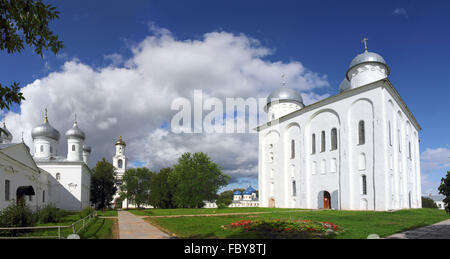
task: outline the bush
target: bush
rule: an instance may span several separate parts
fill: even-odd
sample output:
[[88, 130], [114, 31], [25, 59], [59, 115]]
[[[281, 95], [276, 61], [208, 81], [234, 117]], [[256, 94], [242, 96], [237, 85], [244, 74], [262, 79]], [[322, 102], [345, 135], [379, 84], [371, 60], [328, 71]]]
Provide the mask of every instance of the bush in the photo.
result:
[[[19, 206], [15, 204], [12, 204], [2, 210], [0, 214], [0, 227], [31, 227], [35, 225], [35, 217], [30, 209], [26, 206]], [[15, 236], [19, 233], [23, 233], [27, 230], [12, 230], [10, 231], [0, 231], [0, 235]]]
[[80, 219], [87, 217], [88, 215], [94, 212], [94, 209], [90, 207], [85, 207], [80, 213]]
[[61, 210], [57, 208], [52, 204], [49, 204], [39, 210], [37, 214], [38, 216], [38, 221], [41, 223], [56, 223], [60, 221], [60, 219], [68, 214], [68, 212]]
[[218, 203], [217, 206], [218, 209], [224, 209], [228, 207], [228, 205], [224, 203]]
[[426, 197], [422, 197], [422, 208], [433, 208], [438, 209], [438, 208], [435, 202], [430, 198]]

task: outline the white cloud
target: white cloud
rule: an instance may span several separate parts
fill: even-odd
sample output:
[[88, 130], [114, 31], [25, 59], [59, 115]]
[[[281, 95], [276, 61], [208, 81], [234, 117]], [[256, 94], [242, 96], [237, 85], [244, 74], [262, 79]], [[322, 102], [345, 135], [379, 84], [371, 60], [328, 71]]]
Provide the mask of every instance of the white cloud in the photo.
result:
[[208, 153], [228, 173], [232, 174], [234, 182], [240, 176], [257, 178], [257, 134], [186, 134], [176, 135], [160, 126], [169, 123], [176, 111], [170, 110], [171, 101], [178, 97], [185, 97], [191, 99], [194, 89], [202, 89], [205, 96], [212, 96], [224, 100], [225, 97], [264, 98], [281, 84], [280, 74], [285, 74], [290, 87], [303, 92], [305, 103], [311, 103], [327, 96], [313, 94], [314, 89], [328, 86], [327, 77], [309, 70], [296, 60], [288, 63], [266, 61], [265, 59], [272, 51], [260, 45], [258, 41], [245, 36], [222, 32], [206, 33], [201, 40], [178, 40], [166, 29], [160, 29], [150, 24], [152, 34], [139, 43], [131, 47], [132, 55], [128, 60], [116, 53], [103, 56], [112, 63], [104, 67], [94, 68], [76, 59], [65, 62], [61, 69], [45, 76], [24, 87], [22, 91], [27, 100], [22, 103], [20, 113], [9, 112], [6, 116], [7, 126], [13, 133], [16, 142], [20, 140], [21, 132], [25, 132], [25, 142], [31, 147], [31, 129], [42, 122], [44, 108], [47, 107], [50, 123], [61, 132], [59, 155], [66, 155], [67, 148], [64, 133], [72, 124], [75, 112], [79, 126], [87, 135], [86, 144], [92, 146], [93, 150], [90, 167], [103, 157], [110, 160], [114, 152], [114, 143], [121, 134], [127, 143], [127, 153], [132, 164], [144, 164], [155, 170], [172, 165], [181, 153], [201, 151]]
[[408, 19], [408, 14], [405, 8], [397, 8], [393, 11], [392, 15], [397, 16], [402, 16], [407, 19]]
[[447, 171], [450, 170], [450, 149], [446, 148], [440, 148], [432, 149], [428, 148], [421, 153], [421, 169], [422, 189], [422, 193], [426, 194], [430, 193], [437, 194], [437, 189], [440, 183], [441, 178], [445, 176]]

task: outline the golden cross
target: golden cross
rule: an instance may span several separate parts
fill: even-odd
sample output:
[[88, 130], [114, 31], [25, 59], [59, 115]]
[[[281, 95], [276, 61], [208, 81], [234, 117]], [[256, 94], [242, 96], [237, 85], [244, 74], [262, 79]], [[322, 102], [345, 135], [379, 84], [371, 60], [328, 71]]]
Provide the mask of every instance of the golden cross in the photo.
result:
[[45, 108], [45, 116], [44, 121], [45, 123], [48, 122], [47, 112], [47, 108]]
[[364, 43], [365, 47], [365, 51], [367, 51], [367, 43], [368, 39], [366, 37], [361, 41]]

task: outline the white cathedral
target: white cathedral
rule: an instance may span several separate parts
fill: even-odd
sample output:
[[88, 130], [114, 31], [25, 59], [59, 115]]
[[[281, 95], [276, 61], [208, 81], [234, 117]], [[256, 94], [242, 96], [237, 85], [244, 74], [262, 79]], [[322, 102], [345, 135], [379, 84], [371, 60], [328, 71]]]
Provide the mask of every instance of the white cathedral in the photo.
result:
[[351, 63], [339, 88], [338, 94], [309, 105], [305, 107], [300, 93], [284, 85], [270, 94], [265, 107], [269, 122], [258, 127], [259, 143], [259, 173], [258, 177], [260, 206], [265, 207], [352, 210], [369, 210], [384, 211], [407, 208], [421, 208], [421, 187], [419, 145], [419, 136], [420, 126], [399, 94], [388, 79], [390, 68], [379, 54], [367, 51], [367, 44], [365, 52], [355, 57]]
[[92, 149], [84, 145], [85, 133], [78, 128], [76, 118], [71, 129], [66, 131], [65, 135], [67, 139], [67, 156], [59, 156], [58, 147], [60, 139], [60, 133], [49, 122], [46, 110], [45, 114], [44, 123], [33, 128], [31, 134], [33, 141], [33, 152], [30, 154], [30, 149], [24, 142], [18, 143], [12, 143], [12, 135], [3, 123], [5, 133], [0, 133], [0, 210], [12, 203], [25, 202], [31, 209], [36, 210], [48, 204], [52, 204], [61, 209], [76, 211], [90, 206], [90, 194], [91, 172], [87, 164]]

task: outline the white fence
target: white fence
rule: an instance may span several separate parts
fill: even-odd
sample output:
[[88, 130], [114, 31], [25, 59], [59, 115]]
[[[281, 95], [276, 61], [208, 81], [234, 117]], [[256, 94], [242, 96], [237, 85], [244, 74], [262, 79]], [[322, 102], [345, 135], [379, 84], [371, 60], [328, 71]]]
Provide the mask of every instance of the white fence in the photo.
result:
[[53, 229], [57, 230], [57, 235], [27, 236], [18, 236], [20, 237], [12, 236], [10, 237], [0, 236], [0, 239], [48, 239], [53, 238], [62, 239], [67, 238], [62, 235], [62, 229], [71, 229], [72, 234], [77, 234], [83, 229], [96, 217], [97, 213], [93, 212], [87, 216], [77, 221], [70, 225], [62, 226], [52, 226], [30, 227], [16, 227], [0, 228], [0, 231], [4, 230], [4, 231], [25, 230], [30, 230], [34, 231], [39, 230], [49, 230]]

